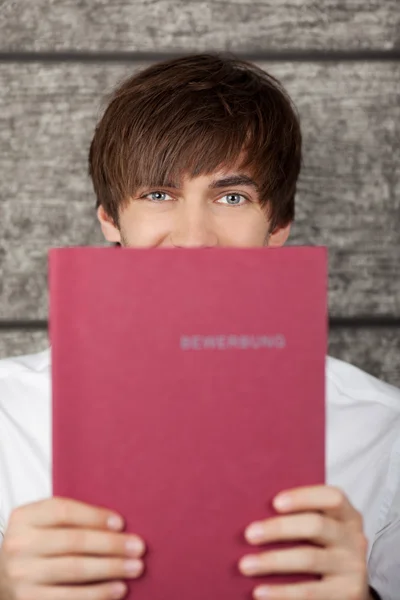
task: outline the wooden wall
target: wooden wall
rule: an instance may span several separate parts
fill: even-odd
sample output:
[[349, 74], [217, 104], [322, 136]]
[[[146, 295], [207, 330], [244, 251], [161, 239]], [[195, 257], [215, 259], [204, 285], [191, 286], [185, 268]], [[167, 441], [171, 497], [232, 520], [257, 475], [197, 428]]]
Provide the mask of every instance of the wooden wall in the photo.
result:
[[331, 320], [329, 354], [347, 361], [394, 385], [400, 386], [400, 3], [396, 0], [234, 0], [226, 1], [144, 0], [109, 2], [105, 0], [36, 0], [29, 2], [0, 1], [0, 357], [38, 351], [47, 347], [47, 249], [52, 246], [104, 244], [95, 217], [95, 202], [86, 170], [88, 145], [106, 95], [116, 83], [142, 65], [169, 56], [193, 51], [226, 50], [252, 60], [282, 80], [300, 111], [304, 138], [304, 166], [299, 185], [296, 218], [289, 244], [327, 245], [329, 249], [329, 304]]

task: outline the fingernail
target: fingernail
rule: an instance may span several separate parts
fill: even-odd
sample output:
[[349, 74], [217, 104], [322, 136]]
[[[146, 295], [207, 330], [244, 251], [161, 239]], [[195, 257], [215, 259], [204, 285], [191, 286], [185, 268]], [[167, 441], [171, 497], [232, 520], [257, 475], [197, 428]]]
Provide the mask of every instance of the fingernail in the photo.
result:
[[262, 540], [264, 536], [264, 528], [262, 524], [260, 523], [252, 523], [245, 531], [245, 536], [247, 540], [251, 542], [255, 542], [262, 541]]
[[239, 563], [239, 567], [242, 572], [249, 575], [256, 573], [258, 570], [259, 566], [257, 558], [249, 556], [242, 558]]
[[129, 561], [125, 561], [124, 567], [127, 574], [134, 576], [138, 576], [142, 571], [143, 567], [143, 565], [142, 561], [136, 560], [127, 560]]
[[110, 529], [117, 530], [121, 529], [123, 526], [123, 520], [120, 516], [116, 515], [112, 515], [108, 518], [107, 523], [107, 525]]
[[129, 538], [126, 542], [126, 549], [128, 553], [137, 555], [141, 555], [144, 551], [144, 544], [141, 539], [134, 537], [133, 538]]
[[259, 587], [255, 589], [253, 594], [255, 599], [258, 600], [263, 600], [267, 599], [271, 597], [270, 590], [270, 588], [263, 586], [264, 587]]
[[290, 497], [286, 495], [281, 495], [283, 496], [277, 496], [274, 500], [274, 505], [276, 508], [283, 509], [289, 509], [292, 503]]
[[118, 582], [112, 586], [111, 591], [112, 598], [117, 599], [121, 598], [125, 595], [127, 591], [127, 587], [124, 583], [120, 582]]

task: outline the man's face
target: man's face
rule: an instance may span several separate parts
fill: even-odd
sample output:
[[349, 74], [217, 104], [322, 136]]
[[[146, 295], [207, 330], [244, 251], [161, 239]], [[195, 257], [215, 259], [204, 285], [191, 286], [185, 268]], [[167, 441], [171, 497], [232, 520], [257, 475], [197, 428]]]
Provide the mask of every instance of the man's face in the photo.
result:
[[261, 207], [257, 187], [248, 175], [230, 169], [192, 178], [184, 176], [177, 187], [171, 182], [169, 186], [150, 187], [141, 189], [131, 198], [128, 206], [120, 212], [120, 226], [118, 230], [101, 207], [97, 211], [104, 235], [109, 242], [119, 242], [126, 247], [236, 247], [279, 246], [284, 244], [290, 232], [290, 226], [278, 230], [268, 237], [269, 223], [267, 219], [265, 208]]

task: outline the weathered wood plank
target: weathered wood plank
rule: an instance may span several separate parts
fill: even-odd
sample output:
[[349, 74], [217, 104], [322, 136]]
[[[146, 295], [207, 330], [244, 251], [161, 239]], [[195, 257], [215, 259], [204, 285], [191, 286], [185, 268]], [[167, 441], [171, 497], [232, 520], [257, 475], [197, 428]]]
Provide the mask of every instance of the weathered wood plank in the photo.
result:
[[[399, 367], [400, 345], [399, 329], [378, 328], [346, 329], [341, 328], [330, 331], [328, 354], [332, 356], [348, 362], [393, 385], [400, 387], [400, 371]], [[0, 331], [0, 359], [8, 357], [39, 352], [49, 347], [48, 335], [46, 331], [39, 331], [15, 330], [13, 331]]]
[[380, 379], [400, 388], [400, 328], [369, 328], [351, 329], [340, 328], [331, 330], [329, 337], [329, 344], [328, 351], [329, 355], [354, 365]]
[[0, 332], [0, 359], [22, 355], [40, 352], [48, 348], [49, 344], [47, 331], [15, 330], [8, 331], [4, 330]]
[[400, 12], [398, 0], [333, 0], [329, 2], [314, 0], [216, 0], [210, 2], [203, 0], [121, 0], [117, 3], [106, 0], [83, 0], [76, 2], [69, 0], [36, 0], [32, 2], [14, 2], [4, 0], [0, 5], [0, 30], [1, 48], [9, 50], [42, 50], [87, 49], [104, 51], [123, 50], [208, 50], [212, 48], [234, 51], [284, 49], [392, 49], [400, 46]]
[[[300, 112], [304, 137], [304, 166], [299, 186], [296, 218], [289, 244], [328, 245], [330, 254], [329, 302], [331, 315], [381, 314], [400, 315], [400, 144], [400, 63], [367, 64], [311, 64], [270, 63], [262, 65], [283, 81], [296, 103]], [[102, 240], [94, 214], [94, 199], [86, 172], [87, 152], [101, 98], [119, 80], [132, 72], [132, 65], [72, 65], [2, 64], [0, 69], [0, 266], [2, 274], [0, 285], [0, 319], [47, 318], [46, 257], [48, 247], [81, 244], [101, 244]]]

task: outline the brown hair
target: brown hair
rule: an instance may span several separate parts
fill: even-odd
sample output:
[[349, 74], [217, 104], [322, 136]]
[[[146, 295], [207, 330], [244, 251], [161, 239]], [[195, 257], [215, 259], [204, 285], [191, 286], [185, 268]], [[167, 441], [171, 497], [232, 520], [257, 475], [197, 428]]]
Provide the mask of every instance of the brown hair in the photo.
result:
[[136, 73], [118, 86], [112, 94], [106, 109], [96, 128], [89, 152], [89, 170], [97, 199], [97, 207], [101, 204], [118, 227], [120, 211], [139, 187], [153, 185], [166, 185], [167, 181], [178, 181], [182, 173], [190, 173], [191, 177], [202, 174], [209, 174], [221, 167], [229, 167], [237, 163], [239, 155], [245, 156], [240, 168], [249, 170], [259, 187], [261, 204], [268, 207], [268, 215], [271, 221], [271, 232], [277, 227], [283, 227], [294, 220], [294, 203], [297, 181], [301, 166], [301, 135], [299, 119], [295, 108], [286, 92], [278, 80], [252, 63], [219, 53], [190, 55], [157, 63]]

